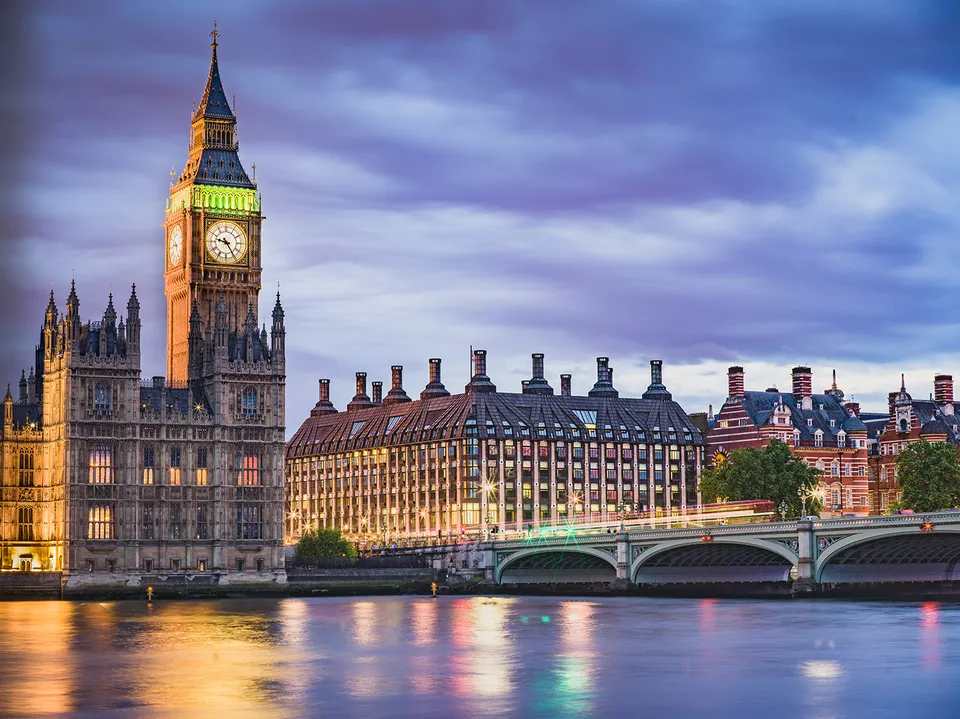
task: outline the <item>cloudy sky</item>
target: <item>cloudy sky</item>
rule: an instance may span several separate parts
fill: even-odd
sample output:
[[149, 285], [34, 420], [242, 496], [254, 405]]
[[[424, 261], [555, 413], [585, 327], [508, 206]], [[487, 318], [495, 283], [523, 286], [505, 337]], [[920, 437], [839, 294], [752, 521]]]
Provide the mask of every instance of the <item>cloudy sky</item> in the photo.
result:
[[219, 56], [225, 92], [236, 97], [242, 158], [249, 172], [254, 161], [264, 209], [264, 316], [280, 281], [288, 328], [288, 425], [294, 430], [314, 403], [317, 377], [332, 377], [334, 403], [342, 408], [352, 395], [355, 370], [389, 383], [389, 365], [404, 364], [406, 390], [414, 395], [426, 381], [428, 357], [442, 356], [447, 387], [466, 383], [469, 346], [488, 349], [490, 377], [505, 390], [529, 375], [530, 352], [545, 352], [548, 378], [571, 371], [577, 394], [592, 386], [596, 355], [609, 355], [621, 393], [643, 392], [650, 358], [664, 359], [666, 384], [691, 413], [723, 402], [728, 364], [744, 364], [748, 388], [789, 387], [789, 367], [809, 363], [821, 390], [835, 366], [843, 389], [871, 409], [882, 409], [902, 370], [915, 397], [929, 394], [935, 371], [960, 372], [960, 331], [954, 306], [960, 231], [960, 3], [916, 0], [712, 0], [608, 0], [396, 0], [136, 3], [59, 1], [20, 4], [5, 28], [2, 126], [4, 214], [0, 367], [13, 382], [30, 363], [52, 281], [61, 304], [74, 271], [84, 318], [99, 319], [111, 288], [124, 302], [135, 274], [145, 320], [144, 376], [164, 373], [163, 216], [171, 168], [185, 165], [191, 105], [200, 99], [208, 71], [211, 22], [221, 29]]

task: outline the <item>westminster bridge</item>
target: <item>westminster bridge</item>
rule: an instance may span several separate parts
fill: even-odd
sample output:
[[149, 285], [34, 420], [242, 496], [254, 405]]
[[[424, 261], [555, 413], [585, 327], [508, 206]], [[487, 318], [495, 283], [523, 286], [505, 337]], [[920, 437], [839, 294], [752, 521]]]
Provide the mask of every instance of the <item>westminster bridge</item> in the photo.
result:
[[575, 527], [501, 541], [478, 542], [404, 550], [428, 555], [434, 567], [483, 578], [490, 585], [605, 585], [613, 588], [679, 592], [707, 587], [745, 593], [774, 591], [796, 593], [867, 585], [900, 584], [960, 587], [960, 510], [927, 514], [912, 514], [823, 520], [813, 517], [792, 521], [649, 528], [621, 527], [583, 533]]

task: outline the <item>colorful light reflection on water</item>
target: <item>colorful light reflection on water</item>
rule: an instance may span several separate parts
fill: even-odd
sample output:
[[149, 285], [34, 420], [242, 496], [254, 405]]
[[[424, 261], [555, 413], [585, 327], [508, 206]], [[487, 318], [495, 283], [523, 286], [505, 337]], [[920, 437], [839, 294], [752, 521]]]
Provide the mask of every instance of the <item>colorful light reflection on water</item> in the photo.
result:
[[960, 605], [947, 603], [785, 602], [640, 599], [580, 599], [536, 597], [385, 597], [187, 602], [0, 603], [0, 716], [300, 717], [579, 717], [658, 716], [817, 717], [895, 716], [954, 717], [960, 697]]

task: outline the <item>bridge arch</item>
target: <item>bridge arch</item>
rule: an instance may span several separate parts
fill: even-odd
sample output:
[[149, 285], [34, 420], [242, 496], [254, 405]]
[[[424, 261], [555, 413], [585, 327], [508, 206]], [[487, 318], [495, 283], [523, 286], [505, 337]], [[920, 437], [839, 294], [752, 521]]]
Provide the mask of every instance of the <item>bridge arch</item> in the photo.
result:
[[924, 533], [917, 524], [909, 526], [869, 530], [850, 535], [831, 544], [820, 553], [815, 564], [814, 581], [828, 584], [930, 581], [951, 580], [960, 581], [960, 526], [933, 527], [932, 531]]
[[610, 552], [594, 548], [577, 546], [565, 547], [533, 547], [515, 552], [503, 560], [496, 570], [495, 579], [498, 584], [511, 583], [613, 582], [616, 578], [617, 560]]
[[746, 537], [715, 537], [709, 542], [703, 542], [700, 538], [663, 542], [641, 553], [633, 563], [630, 572], [631, 581], [638, 584], [743, 582], [760, 582], [789, 581], [791, 570], [797, 566], [798, 556], [786, 547], [776, 542]]

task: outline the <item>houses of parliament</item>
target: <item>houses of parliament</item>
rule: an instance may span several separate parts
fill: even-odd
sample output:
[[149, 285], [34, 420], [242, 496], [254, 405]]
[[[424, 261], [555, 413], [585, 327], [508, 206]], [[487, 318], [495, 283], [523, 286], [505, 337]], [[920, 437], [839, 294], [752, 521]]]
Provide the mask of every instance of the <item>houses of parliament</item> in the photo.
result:
[[258, 308], [262, 266], [260, 195], [239, 159], [235, 116], [223, 88], [217, 60], [217, 33], [214, 29], [210, 70], [202, 100], [193, 116], [188, 157], [182, 174], [173, 178], [164, 219], [164, 275], [167, 310], [166, 377], [141, 378], [141, 302], [134, 285], [125, 301], [108, 296], [103, 311], [86, 320], [74, 285], [63, 300], [50, 291], [32, 367], [22, 373], [18, 387], [8, 388], [3, 403], [0, 488], [0, 570], [60, 572], [64, 588], [90, 584], [283, 582], [283, 510], [285, 349], [284, 314], [278, 293], [270, 317], [261, 323]]

